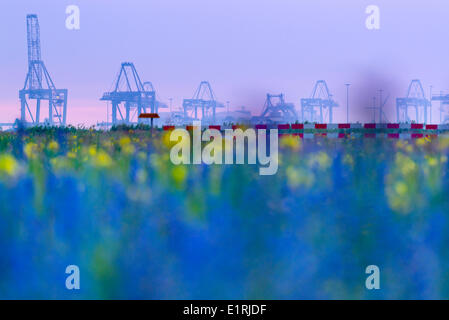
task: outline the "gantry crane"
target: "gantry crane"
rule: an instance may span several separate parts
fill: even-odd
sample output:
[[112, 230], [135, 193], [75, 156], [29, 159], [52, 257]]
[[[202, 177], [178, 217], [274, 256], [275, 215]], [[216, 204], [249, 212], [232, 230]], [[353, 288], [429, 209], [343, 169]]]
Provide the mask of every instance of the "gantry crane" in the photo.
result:
[[326, 83], [323, 79], [316, 82], [314, 87], [310, 98], [305, 98], [301, 99], [301, 118], [303, 122], [308, 122], [333, 123], [333, 108], [338, 107], [338, 104], [334, 101]]
[[139, 123], [139, 115], [148, 111], [152, 113], [158, 113], [158, 109], [167, 107], [164, 103], [159, 103], [156, 99], [156, 93], [150, 81], [143, 84], [137, 71], [133, 63], [129, 62], [122, 63], [112, 91], [104, 93], [100, 100], [105, 101], [110, 101], [112, 105], [112, 117], [111, 122], [112, 125], [123, 124], [129, 125]]
[[444, 123], [445, 124], [449, 123], [449, 94], [446, 94], [442, 92], [440, 92], [440, 94], [433, 95], [431, 99], [433, 101], [439, 101], [440, 103], [439, 113], [440, 123]]
[[[159, 110], [160, 109], [164, 109], [168, 108], [168, 105], [166, 103], [159, 101], [156, 93], [155, 110], [156, 114]], [[143, 87], [145, 91], [152, 92], [156, 92], [151, 81], [147, 81], [143, 83]]]
[[258, 119], [264, 122], [268, 121], [277, 122], [294, 122], [298, 120], [298, 117], [293, 103], [286, 103], [284, 98], [284, 94], [267, 94], [266, 100], [265, 102], [263, 111], [261, 115]]
[[202, 81], [197, 89], [194, 94], [192, 99], [183, 99], [184, 122], [188, 122], [199, 119], [198, 111], [201, 111], [201, 120], [204, 122], [209, 122], [214, 123], [216, 119], [216, 108], [224, 108], [224, 104], [216, 101], [214, 93], [209, 82], [205, 81]]
[[[21, 103], [21, 122], [33, 125], [37, 125], [41, 123], [40, 115], [41, 101], [48, 101], [48, 118], [44, 122], [49, 125], [66, 125], [67, 101], [68, 89], [57, 89], [41, 58], [40, 33], [40, 29], [37, 15], [31, 14], [27, 16], [27, 32], [28, 54], [28, 71], [23, 89], [19, 91], [19, 96]], [[31, 107], [31, 100], [36, 100], [35, 108]]]
[[[424, 91], [421, 82], [417, 79], [413, 79], [410, 84], [407, 91], [406, 97], [396, 99], [396, 103], [397, 121], [400, 123], [410, 122], [414, 121], [418, 123], [427, 123], [427, 118], [428, 108], [430, 108], [430, 101], [426, 99]], [[414, 108], [415, 114], [413, 117], [409, 112], [409, 108]]]

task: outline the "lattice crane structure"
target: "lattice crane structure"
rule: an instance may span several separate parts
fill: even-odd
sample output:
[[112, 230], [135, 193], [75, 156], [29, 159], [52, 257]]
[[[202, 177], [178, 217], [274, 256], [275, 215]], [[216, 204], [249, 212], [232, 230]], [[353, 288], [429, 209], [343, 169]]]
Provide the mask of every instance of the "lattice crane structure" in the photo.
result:
[[[416, 79], [412, 80], [407, 90], [406, 97], [396, 99], [396, 103], [397, 121], [400, 123], [407, 123], [411, 122], [422, 123], [427, 123], [428, 110], [431, 106], [430, 102], [426, 97], [420, 80]], [[414, 109], [412, 113], [410, 113], [410, 109]]]
[[217, 102], [215, 95], [209, 82], [205, 81], [202, 81], [197, 89], [194, 94], [192, 99], [184, 99], [183, 102], [184, 122], [188, 122], [199, 119], [199, 112], [201, 112], [201, 118], [202, 122], [207, 123], [215, 123], [216, 119], [216, 109], [225, 107], [223, 103]]
[[[28, 67], [28, 71], [23, 89], [19, 91], [19, 96], [21, 103], [21, 121], [29, 125], [38, 125], [42, 123], [41, 118], [41, 101], [48, 101], [48, 118], [43, 122], [48, 125], [66, 125], [67, 103], [68, 89], [57, 89], [41, 57], [40, 33], [40, 29], [37, 15], [31, 14], [27, 16]], [[35, 106], [32, 105], [32, 101], [35, 101]]]
[[334, 101], [326, 83], [323, 79], [316, 82], [314, 87], [310, 98], [305, 98], [301, 99], [301, 121], [306, 122], [333, 123], [333, 108], [338, 107], [338, 104]]

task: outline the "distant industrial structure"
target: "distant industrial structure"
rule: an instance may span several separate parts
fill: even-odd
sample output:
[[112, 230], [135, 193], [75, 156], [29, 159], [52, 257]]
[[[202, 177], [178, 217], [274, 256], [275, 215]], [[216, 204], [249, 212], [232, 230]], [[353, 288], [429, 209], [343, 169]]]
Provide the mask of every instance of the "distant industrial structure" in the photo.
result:
[[[40, 29], [37, 15], [31, 14], [27, 16], [27, 33], [28, 55], [28, 71], [23, 89], [19, 91], [19, 96], [21, 103], [20, 115], [20, 120], [24, 123], [32, 125], [38, 125], [42, 122], [40, 117], [41, 109], [41, 101], [48, 101], [48, 117], [44, 121], [45, 124], [52, 125], [66, 125], [67, 107], [67, 103], [68, 89], [57, 89], [41, 57]], [[31, 100], [35, 100], [35, 108], [31, 104]]]
[[202, 81], [191, 99], [184, 99], [183, 104], [184, 120], [188, 122], [199, 119], [199, 110], [201, 113], [201, 120], [205, 123], [214, 123], [216, 120], [216, 112], [217, 108], [224, 108], [224, 104], [216, 101], [215, 95], [209, 82], [205, 81]]
[[[396, 99], [396, 104], [397, 122], [402, 123], [414, 122], [419, 123], [427, 123], [428, 110], [431, 106], [430, 99], [429, 101], [426, 97], [420, 80], [416, 79], [411, 81], [409, 86], [405, 97]], [[413, 112], [409, 113], [411, 108]]]
[[388, 100], [389, 96], [389, 95], [384, 99], [383, 100], [382, 94], [383, 90], [379, 90], [379, 105], [376, 104], [376, 98], [374, 95], [373, 100], [373, 104], [370, 106], [365, 109], [372, 110], [373, 114], [372, 122], [375, 123], [385, 123], [389, 122], [384, 111], [384, 108]]
[[439, 101], [440, 104], [439, 109], [439, 122], [445, 124], [449, 123], [449, 94], [444, 94], [442, 91], [440, 94], [432, 95], [431, 100], [434, 101]]
[[123, 62], [117, 77], [114, 82], [114, 87], [112, 91], [104, 93], [100, 100], [110, 102], [112, 106], [111, 115], [111, 121], [110, 125], [114, 126], [120, 124], [131, 125], [136, 124], [142, 121], [139, 117], [141, 113], [145, 113], [148, 111], [152, 113], [158, 113], [159, 108], [167, 108], [166, 104], [161, 103], [156, 100], [156, 93], [151, 82], [142, 83], [141, 79], [133, 63], [129, 62]]
[[[218, 102], [209, 81], [201, 81], [192, 98], [184, 99], [181, 106], [176, 110], [172, 110], [172, 97], [169, 112], [162, 112], [156, 124], [184, 125], [200, 119], [204, 125], [221, 124], [243, 124], [308, 122], [321, 124], [334, 123], [333, 109], [339, 106], [332, 96], [325, 80], [320, 80], [315, 83], [310, 97], [300, 99], [299, 113], [294, 103], [286, 102], [284, 94], [267, 94], [261, 114], [254, 117], [246, 108], [230, 110], [228, 100], [226, 111], [224, 103]], [[65, 126], [67, 122], [67, 104], [68, 90], [57, 88], [41, 57], [40, 27], [37, 15], [30, 14], [26, 16], [27, 30], [28, 70], [23, 89], [19, 90], [20, 106], [20, 121], [28, 126], [43, 124]], [[109, 122], [109, 107], [107, 121], [97, 125], [107, 128], [121, 124], [130, 125], [141, 123], [149, 123], [148, 114], [159, 115], [160, 109], [168, 109], [167, 104], [159, 101], [152, 83], [148, 81], [143, 83], [133, 62], [123, 62], [111, 90], [103, 94], [100, 100], [105, 101], [111, 106], [111, 118]], [[449, 123], [449, 93], [432, 94], [432, 86], [428, 99], [420, 80], [415, 79], [410, 82], [405, 96], [396, 98], [396, 117], [398, 123], [417, 123], [428, 124], [432, 114], [432, 101], [439, 101], [440, 123]], [[373, 97], [373, 103], [366, 108], [373, 112], [373, 123], [389, 123], [384, 111], [388, 98], [382, 98], [383, 91], [379, 89], [379, 98]], [[346, 121], [349, 122], [349, 83], [346, 83]], [[48, 101], [48, 109], [42, 118], [42, 109], [47, 107], [42, 105], [42, 101]], [[0, 126], [11, 127], [13, 123], [0, 123]]]
[[301, 99], [301, 118], [302, 122], [310, 122], [329, 123], [333, 123], [333, 108], [338, 107], [338, 104], [334, 101], [326, 83], [323, 79], [316, 82], [314, 87], [310, 98], [305, 98]]
[[260, 117], [256, 117], [253, 119], [257, 122], [284, 122], [288, 123], [297, 121], [299, 120], [293, 103], [286, 103], [284, 98], [284, 94], [267, 94], [266, 99], [262, 113]]
[[243, 106], [239, 107], [232, 110], [228, 110], [225, 112], [218, 112], [216, 115], [216, 119], [217, 123], [228, 124], [233, 123], [246, 124], [250, 124], [252, 119], [252, 116], [251, 111], [248, 110]]

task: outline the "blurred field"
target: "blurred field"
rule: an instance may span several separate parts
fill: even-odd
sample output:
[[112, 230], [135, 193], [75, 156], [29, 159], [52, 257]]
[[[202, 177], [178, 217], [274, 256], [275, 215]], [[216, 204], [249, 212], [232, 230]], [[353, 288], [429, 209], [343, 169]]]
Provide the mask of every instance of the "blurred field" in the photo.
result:
[[[449, 185], [449, 138], [423, 139], [408, 142], [377, 139], [319, 139], [305, 142], [293, 137], [282, 137], [278, 175], [259, 176], [257, 166], [239, 165], [207, 166], [174, 166], [170, 163], [168, 136], [160, 131], [152, 137], [149, 131], [130, 130], [105, 132], [70, 129], [36, 129], [0, 135], [0, 298], [49, 298], [226, 299], [298, 299], [449, 298]], [[76, 292], [65, 289], [65, 267], [72, 263], [81, 268], [81, 290]], [[365, 267], [371, 264], [379, 265], [381, 272], [381, 290], [369, 291], [365, 289]]]

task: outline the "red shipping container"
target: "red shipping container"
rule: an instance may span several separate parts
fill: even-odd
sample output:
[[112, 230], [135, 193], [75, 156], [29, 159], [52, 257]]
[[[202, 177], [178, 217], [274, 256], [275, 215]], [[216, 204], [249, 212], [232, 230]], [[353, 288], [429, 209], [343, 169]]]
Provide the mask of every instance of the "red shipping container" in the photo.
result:
[[399, 129], [400, 127], [400, 125], [395, 123], [388, 123], [387, 126], [388, 129]]
[[304, 128], [304, 124], [292, 124], [291, 127], [293, 130], [303, 130]]
[[278, 127], [279, 130], [286, 130], [290, 129], [290, 125], [288, 124], [279, 124]]
[[411, 129], [423, 129], [423, 124], [419, 124], [413, 123], [411, 125]]

